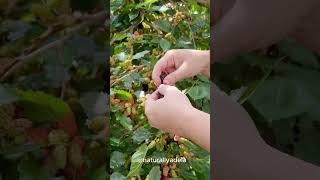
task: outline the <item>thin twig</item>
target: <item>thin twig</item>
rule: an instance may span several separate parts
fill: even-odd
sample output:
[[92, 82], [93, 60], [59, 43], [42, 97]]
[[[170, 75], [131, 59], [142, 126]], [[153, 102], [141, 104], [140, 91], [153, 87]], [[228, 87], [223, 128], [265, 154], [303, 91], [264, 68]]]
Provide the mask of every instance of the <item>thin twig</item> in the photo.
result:
[[144, 65], [139, 65], [141, 66], [137, 66], [136, 68], [132, 70], [127, 74], [126, 74], [123, 76], [117, 79], [112, 82], [111, 83], [111, 87], [115, 86], [117, 84], [123, 80], [125, 78], [138, 71], [142, 69], [143, 69]]
[[158, 34], [162, 35], [163, 33], [158, 26], [153, 23], [154, 22], [145, 21], [144, 22], [150, 26], [158, 32]]
[[33, 60], [33, 58], [37, 56], [50, 49], [54, 48], [58, 46], [62, 43], [69, 39], [76, 33], [91, 25], [93, 25], [97, 23], [97, 22], [104, 21], [107, 17], [106, 18], [106, 13], [103, 11], [92, 16], [93, 18], [78, 25], [67, 31], [69, 32], [65, 35], [65, 36], [58, 40], [56, 40], [26, 55], [22, 54], [22, 55], [14, 59], [14, 63], [12, 67], [2, 75], [1, 80], [2, 81], [3, 81], [8, 77], [14, 73], [16, 71], [22, 67], [27, 63]]

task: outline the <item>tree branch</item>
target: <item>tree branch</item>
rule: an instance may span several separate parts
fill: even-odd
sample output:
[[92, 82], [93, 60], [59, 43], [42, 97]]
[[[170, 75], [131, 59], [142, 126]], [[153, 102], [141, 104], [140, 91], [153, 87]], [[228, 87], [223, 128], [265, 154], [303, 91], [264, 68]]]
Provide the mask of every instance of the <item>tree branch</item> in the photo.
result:
[[144, 65], [139, 65], [141, 66], [138, 66], [134, 69], [129, 72], [123, 76], [113, 81], [111, 81], [111, 87], [113, 87], [114, 86], [120, 82], [125, 78], [136, 72], [140, 71], [139, 70], [143, 69]]
[[0, 81], [4, 81], [5, 79], [11, 75], [16, 71], [22, 67], [27, 63], [33, 60], [33, 58], [37, 56], [50, 49], [54, 48], [58, 46], [62, 43], [71, 38], [73, 35], [87, 27], [103, 21], [106, 20], [107, 16], [106, 17], [106, 12], [103, 11], [93, 15], [86, 21], [85, 21], [69, 30], [67, 30], [67, 34], [61, 38], [50, 43], [26, 55], [23, 54], [15, 58], [13, 64], [1, 77]]

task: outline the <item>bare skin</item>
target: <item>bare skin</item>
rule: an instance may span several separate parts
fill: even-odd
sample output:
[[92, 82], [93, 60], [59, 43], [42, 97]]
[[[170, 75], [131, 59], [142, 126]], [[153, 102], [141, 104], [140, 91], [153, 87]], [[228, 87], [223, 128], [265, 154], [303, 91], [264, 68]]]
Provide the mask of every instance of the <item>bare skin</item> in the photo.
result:
[[[184, 137], [191, 140], [208, 151], [210, 151], [210, 114], [200, 111], [193, 107], [185, 94], [173, 86], [177, 81], [200, 74], [210, 77], [210, 56], [209, 51], [200, 51], [194, 50], [182, 49], [180, 50], [172, 50], [167, 52], [156, 64], [153, 71], [152, 77], [158, 87], [158, 88], [155, 92], [148, 96], [145, 105], [145, 114], [147, 115], [150, 125], [161, 130]], [[162, 72], [169, 73], [164, 80], [164, 84], [161, 84], [160, 76]], [[159, 93], [163, 95], [163, 98], [159, 98]]]
[[[165, 85], [161, 84], [157, 91], [148, 96], [147, 100], [145, 103], [145, 112], [148, 118], [150, 125], [158, 129], [174, 134], [184, 137], [194, 142], [206, 150], [210, 152], [210, 115], [198, 110], [192, 106], [187, 97], [179, 90], [174, 86]], [[165, 97], [159, 99], [158, 93], [160, 93]]]

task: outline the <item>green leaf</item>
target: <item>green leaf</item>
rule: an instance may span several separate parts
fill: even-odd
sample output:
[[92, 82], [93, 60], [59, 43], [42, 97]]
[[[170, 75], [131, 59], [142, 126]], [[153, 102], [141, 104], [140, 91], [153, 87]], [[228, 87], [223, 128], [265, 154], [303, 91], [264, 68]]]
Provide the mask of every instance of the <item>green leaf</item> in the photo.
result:
[[141, 52], [134, 54], [136, 55], [133, 55], [132, 59], [140, 59], [144, 57], [144, 56], [150, 52], [149, 50], [146, 50]]
[[158, 2], [158, 0], [145, 0], [144, 2], [137, 5], [136, 8], [141, 8], [141, 7], [150, 5], [156, 2]]
[[193, 87], [188, 91], [188, 95], [194, 100], [197, 100], [202, 99], [209, 96], [210, 94], [210, 88], [209, 88], [206, 86], [201, 85], [197, 85]]
[[124, 165], [125, 163], [125, 154], [122, 153], [117, 151], [113, 151], [115, 152], [112, 152], [110, 162], [110, 168], [115, 169], [120, 167]]
[[124, 0], [112, 0], [110, 4], [111, 6], [112, 7], [119, 8], [124, 4]]
[[16, 95], [20, 96], [21, 100], [18, 101], [18, 105], [22, 107], [27, 118], [33, 121], [34, 122], [40, 123], [47, 122], [55, 122], [61, 120], [67, 116], [71, 111], [70, 107], [64, 102], [60, 99], [48, 94], [41, 92], [28, 90], [30, 91], [24, 91], [18, 90]]
[[120, 173], [119, 172], [115, 172], [110, 176], [110, 180], [126, 180], [126, 177]]
[[154, 25], [156, 25], [163, 31], [167, 32], [167, 33], [171, 32], [172, 28], [171, 23], [167, 20], [157, 20], [153, 22], [156, 24]]
[[143, 28], [146, 29], [150, 29], [151, 28], [147, 23], [143, 22], [142, 21]]
[[132, 12], [134, 13], [130, 13], [129, 16], [129, 20], [131, 21], [138, 17], [139, 16], [139, 12]]
[[164, 5], [160, 7], [159, 10], [161, 12], [166, 12], [169, 8], [165, 5]]
[[145, 141], [148, 141], [151, 135], [149, 131], [147, 129], [143, 128], [140, 128], [134, 132], [132, 136], [132, 139], [134, 143], [139, 144]]
[[298, 81], [287, 78], [278, 77], [271, 80], [267, 80], [261, 85], [257, 88], [254, 94], [250, 97], [249, 102], [254, 106], [256, 110], [260, 113], [266, 118], [270, 120], [280, 120], [278, 119], [294, 116], [307, 111], [313, 104], [312, 96], [311, 98], [309, 93], [306, 89], [301, 81]]
[[152, 4], [156, 2], [158, 2], [158, 0], [145, 0], [144, 3], [145, 4]]
[[310, 50], [306, 48], [301, 44], [297, 43], [295, 40], [291, 39], [286, 39], [288, 40], [284, 40], [279, 43], [278, 46], [281, 52], [285, 53], [284, 54], [289, 56], [292, 60], [301, 64], [306, 65], [312, 67], [319, 68], [320, 66], [319, 62], [316, 55]]
[[320, 153], [319, 155], [320, 147], [320, 142], [319, 144], [320, 135], [319, 131], [315, 128], [313, 126], [313, 122], [309, 120], [303, 119], [300, 126], [299, 131], [300, 131], [299, 136], [299, 141], [295, 143], [294, 155], [299, 158], [311, 163], [318, 164], [319, 164], [320, 160]]
[[145, 157], [147, 153], [148, 149], [147, 145], [143, 144], [137, 150], [132, 156], [131, 159], [130, 171], [127, 176], [127, 177], [136, 176], [140, 174], [140, 171], [143, 164], [143, 160]]
[[121, 143], [121, 140], [119, 138], [111, 137], [110, 140], [110, 145], [112, 146], [119, 147]]
[[193, 172], [188, 165], [188, 163], [183, 163], [179, 164], [180, 171], [180, 175], [185, 179], [192, 180], [198, 180], [198, 179], [194, 173]]
[[115, 96], [118, 100], [119, 99], [123, 101], [126, 101], [132, 98], [133, 98], [132, 94], [126, 91], [122, 90], [115, 89], [114, 92], [115, 92]]
[[192, 168], [196, 173], [198, 178], [201, 179], [210, 179], [210, 164], [204, 159], [196, 159], [194, 158], [189, 160], [190, 165]]
[[133, 129], [133, 122], [130, 118], [123, 115], [122, 116], [118, 116], [117, 119], [123, 127], [130, 131]]
[[210, 154], [206, 151], [204, 149], [188, 140], [184, 139], [186, 140], [181, 141], [181, 144], [185, 145], [190, 152], [192, 152], [197, 155], [197, 156], [202, 158], [210, 156]]
[[109, 106], [109, 98], [108, 94], [101, 92], [88, 92], [82, 96], [79, 101], [80, 101], [80, 104], [85, 111], [88, 117], [91, 118], [98, 116], [103, 115], [108, 112]]
[[177, 41], [176, 47], [179, 48], [192, 48], [193, 46], [191, 41], [192, 40], [186, 37], [180, 37]]
[[161, 39], [159, 43], [161, 48], [165, 51], [169, 50], [171, 46], [171, 44], [168, 40], [164, 39]]
[[15, 94], [14, 92], [7, 88], [6, 88], [0, 84], [0, 106], [3, 105], [12, 103], [18, 100], [19, 99]]
[[161, 178], [161, 174], [160, 167], [158, 166], [154, 166], [151, 170], [148, 175], [149, 175], [150, 179], [151, 180], [160, 180]]
[[119, 34], [116, 33], [112, 36], [112, 40], [110, 41], [120, 41], [126, 38], [127, 36], [127, 34], [123, 33], [124, 34]]

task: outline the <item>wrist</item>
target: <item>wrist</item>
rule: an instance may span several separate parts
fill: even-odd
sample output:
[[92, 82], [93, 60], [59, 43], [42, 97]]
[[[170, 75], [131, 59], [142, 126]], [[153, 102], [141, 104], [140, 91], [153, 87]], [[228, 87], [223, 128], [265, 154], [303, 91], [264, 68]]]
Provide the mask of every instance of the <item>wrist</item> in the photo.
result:
[[192, 128], [196, 122], [195, 122], [200, 115], [200, 111], [192, 106], [186, 110], [183, 114], [180, 122], [179, 123], [179, 128], [178, 132], [181, 134], [178, 134], [178, 135], [189, 139], [191, 134], [190, 133], [190, 132]]

